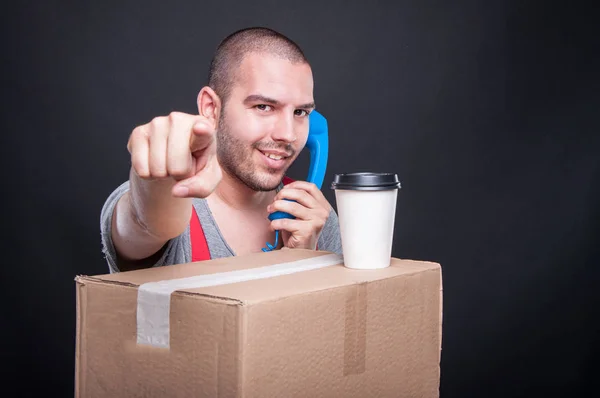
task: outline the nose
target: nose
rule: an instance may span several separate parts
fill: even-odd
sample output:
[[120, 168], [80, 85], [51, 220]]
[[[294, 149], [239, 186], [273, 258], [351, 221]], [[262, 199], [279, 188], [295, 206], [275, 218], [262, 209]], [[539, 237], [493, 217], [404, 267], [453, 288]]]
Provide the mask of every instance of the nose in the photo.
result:
[[290, 143], [295, 141], [297, 137], [295, 129], [295, 121], [293, 115], [280, 114], [272, 132], [272, 138], [276, 141]]

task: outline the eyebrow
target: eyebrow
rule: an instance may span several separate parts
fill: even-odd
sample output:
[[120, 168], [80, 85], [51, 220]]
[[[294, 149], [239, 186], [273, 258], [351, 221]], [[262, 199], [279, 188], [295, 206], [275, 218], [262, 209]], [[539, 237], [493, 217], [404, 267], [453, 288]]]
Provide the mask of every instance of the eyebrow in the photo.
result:
[[[244, 99], [244, 104], [247, 104], [259, 102], [277, 106], [277, 105], [281, 105], [281, 102], [275, 99], [270, 98], [259, 94], [250, 95]], [[311, 102], [306, 104], [300, 105], [295, 108], [299, 109], [311, 109], [315, 108], [315, 102]]]

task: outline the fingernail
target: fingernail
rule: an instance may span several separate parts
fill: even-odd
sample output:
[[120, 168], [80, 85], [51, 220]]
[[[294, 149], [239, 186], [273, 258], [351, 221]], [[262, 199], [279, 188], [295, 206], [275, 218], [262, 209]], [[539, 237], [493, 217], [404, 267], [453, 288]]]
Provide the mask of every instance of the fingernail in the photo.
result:
[[173, 188], [173, 193], [175, 196], [184, 197], [188, 195], [189, 193], [189, 188], [185, 186], [181, 185], [178, 185]]

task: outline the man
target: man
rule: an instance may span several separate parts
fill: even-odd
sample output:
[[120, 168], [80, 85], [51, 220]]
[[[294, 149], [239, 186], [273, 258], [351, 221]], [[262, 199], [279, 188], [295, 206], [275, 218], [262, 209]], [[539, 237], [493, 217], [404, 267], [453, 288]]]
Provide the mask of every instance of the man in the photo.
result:
[[[132, 130], [127, 147], [131, 155], [130, 179], [117, 188], [107, 199], [101, 211], [101, 227], [103, 250], [111, 272], [188, 262], [193, 261], [192, 252], [204, 242], [208, 251], [204, 259], [232, 256], [258, 252], [275, 238], [275, 231], [281, 231], [281, 238], [276, 249], [289, 248], [316, 249], [342, 253], [337, 215], [320, 190], [313, 184], [301, 180], [283, 184], [286, 171], [306, 144], [309, 127], [308, 115], [314, 108], [312, 71], [300, 48], [292, 41], [275, 31], [264, 28], [250, 28], [233, 33], [221, 42], [211, 63], [208, 85], [202, 88], [197, 96], [198, 116], [176, 112], [157, 118]], [[297, 218], [270, 221], [267, 215], [278, 210], [290, 213]], [[192, 228], [198, 221], [201, 228]]]

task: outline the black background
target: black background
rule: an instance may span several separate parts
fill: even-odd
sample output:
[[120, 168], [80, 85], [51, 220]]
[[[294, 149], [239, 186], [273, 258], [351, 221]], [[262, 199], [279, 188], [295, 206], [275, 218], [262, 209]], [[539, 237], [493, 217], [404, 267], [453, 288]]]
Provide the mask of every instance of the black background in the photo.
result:
[[[574, 2], [395, 2], [373, 1], [227, 2], [24, 1], [3, 7], [2, 140], [3, 199], [7, 200], [2, 226], [2, 356], [8, 370], [8, 396], [73, 395], [75, 320], [75, 275], [109, 272], [100, 251], [99, 212], [108, 194], [128, 176], [127, 138], [134, 127], [173, 110], [196, 113], [195, 96], [204, 83], [213, 49], [225, 35], [245, 26], [262, 25], [277, 29], [299, 43], [313, 65], [317, 108], [329, 119], [331, 152], [323, 191], [334, 205], [334, 196], [328, 187], [334, 173], [365, 170], [397, 172], [401, 180], [393, 248], [393, 256], [441, 262], [444, 280], [444, 325], [441, 397], [580, 396], [586, 386], [594, 388], [593, 363], [599, 351], [598, 315], [600, 274], [598, 267], [599, 135], [599, 52], [595, 16]], [[307, 161], [305, 156], [290, 171], [294, 178], [304, 178]]]

